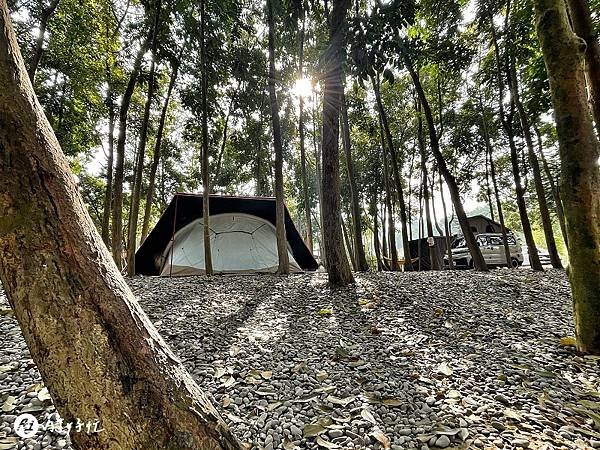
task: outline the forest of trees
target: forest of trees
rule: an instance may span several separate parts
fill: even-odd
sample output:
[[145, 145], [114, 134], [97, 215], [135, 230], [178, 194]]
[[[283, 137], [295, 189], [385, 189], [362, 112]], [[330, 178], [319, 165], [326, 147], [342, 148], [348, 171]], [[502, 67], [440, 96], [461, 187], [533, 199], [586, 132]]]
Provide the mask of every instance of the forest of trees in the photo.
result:
[[[87, 209], [119, 268], [134, 274], [134, 253], [176, 191], [204, 192], [205, 223], [209, 223], [208, 193], [276, 196], [279, 273], [288, 272], [283, 221], [284, 202], [288, 206], [309, 248], [319, 254], [334, 284], [351, 283], [353, 270], [413, 270], [408, 241], [424, 237], [463, 233], [476, 270], [488, 270], [468, 224], [464, 200], [478, 200], [490, 217], [523, 236], [532, 269], [542, 270], [537, 247], [546, 247], [553, 267], [560, 268], [568, 259], [568, 215], [564, 188], [573, 184], [560, 177], [559, 136], [555, 128], [549, 79], [536, 30], [534, 3], [526, 0], [474, 1], [290, 1], [142, 0], [44, 1], [14, 0], [8, 4], [33, 87], [75, 175]], [[597, 18], [586, 1], [570, 0], [569, 25], [586, 43], [583, 88], [588, 92], [592, 115], [599, 118]], [[212, 273], [210, 241], [205, 239], [206, 272]]]
[[[130, 448], [238, 448], [238, 443], [151, 325], [118, 272], [134, 273], [134, 253], [175, 191], [201, 191], [204, 195], [204, 221], [208, 221], [208, 193], [275, 195], [280, 274], [288, 272], [283, 219], [284, 201], [301, 228], [308, 246], [318, 250], [333, 284], [352, 283], [353, 271], [413, 269], [407, 241], [462, 230], [477, 270], [488, 270], [466, 220], [465, 199], [472, 195], [489, 205], [489, 215], [524, 235], [533, 270], [542, 270], [536, 247], [546, 244], [553, 267], [562, 267], [559, 252], [568, 257], [579, 351], [600, 354], [600, 177], [599, 168], [600, 81], [597, 9], [583, 0], [512, 0], [487, 2], [429, 1], [290, 1], [170, 0], [0, 1], [0, 277], [33, 356], [53, 395], [75, 416], [97, 407], [112, 408], [111, 438]], [[60, 342], [64, 351], [41, 357]], [[77, 442], [78, 446], [102, 446], [103, 442]], [[438, 198], [443, 206], [442, 218], [434, 203]], [[109, 407], [102, 402], [108, 391], [112, 397]], [[211, 248], [205, 247], [208, 274]], [[399, 233], [402, 253], [395, 243]]]

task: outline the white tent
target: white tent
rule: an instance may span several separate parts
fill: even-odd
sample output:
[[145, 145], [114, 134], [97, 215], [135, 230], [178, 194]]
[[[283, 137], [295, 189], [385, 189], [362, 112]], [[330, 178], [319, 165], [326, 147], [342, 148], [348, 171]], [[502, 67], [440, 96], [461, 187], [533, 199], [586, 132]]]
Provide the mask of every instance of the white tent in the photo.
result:
[[[278, 260], [276, 234], [276, 230], [272, 223], [258, 216], [240, 213], [225, 213], [210, 216], [210, 239], [214, 273], [254, 273], [258, 272], [275, 273], [278, 267]], [[200, 217], [182, 228], [174, 235], [173, 243], [167, 246], [162, 255], [163, 262], [161, 276], [178, 275], [191, 275], [204, 273], [205, 269], [204, 257], [203, 218]], [[288, 252], [290, 264], [290, 272], [303, 272], [293, 255], [288, 244]]]

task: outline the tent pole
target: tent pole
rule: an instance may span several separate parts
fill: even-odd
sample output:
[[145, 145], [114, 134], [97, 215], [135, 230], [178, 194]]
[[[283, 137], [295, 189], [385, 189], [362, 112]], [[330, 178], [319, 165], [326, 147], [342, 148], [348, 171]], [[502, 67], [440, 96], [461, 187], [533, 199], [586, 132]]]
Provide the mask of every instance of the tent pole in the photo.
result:
[[175, 198], [175, 210], [173, 222], [173, 229], [171, 241], [170, 262], [169, 274], [169, 278], [172, 278], [172, 264], [173, 260], [174, 244], [174, 238], [176, 227], [176, 221], [178, 209], [178, 196], [176, 193]]

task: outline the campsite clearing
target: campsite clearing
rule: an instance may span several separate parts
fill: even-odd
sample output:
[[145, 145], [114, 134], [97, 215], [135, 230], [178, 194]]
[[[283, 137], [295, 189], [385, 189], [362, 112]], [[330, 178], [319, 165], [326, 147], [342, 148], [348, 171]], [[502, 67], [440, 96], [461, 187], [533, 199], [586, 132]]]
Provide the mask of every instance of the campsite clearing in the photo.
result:
[[[323, 273], [279, 277], [264, 275], [169, 278], [139, 277], [128, 280], [148, 315], [200, 384], [213, 395], [222, 414], [241, 440], [258, 448], [382, 448], [389, 443], [391, 449], [460, 446], [464, 448], [587, 448], [600, 446], [600, 431], [593, 422], [600, 400], [600, 358], [578, 356], [565, 338], [572, 335], [572, 311], [569, 287], [564, 271], [497, 270], [486, 274], [467, 271], [410, 273], [374, 273], [357, 275], [357, 285], [331, 291]], [[0, 407], [10, 395], [15, 398], [11, 411], [0, 412], [0, 443], [22, 409], [33, 407], [39, 417], [53, 410], [48, 401], [28, 392], [39, 392], [40, 377], [30, 359], [14, 317], [0, 314], [0, 370]], [[43, 431], [29, 442], [58, 448], [65, 443], [63, 436]], [[0, 295], [0, 308], [7, 308], [6, 300]]]

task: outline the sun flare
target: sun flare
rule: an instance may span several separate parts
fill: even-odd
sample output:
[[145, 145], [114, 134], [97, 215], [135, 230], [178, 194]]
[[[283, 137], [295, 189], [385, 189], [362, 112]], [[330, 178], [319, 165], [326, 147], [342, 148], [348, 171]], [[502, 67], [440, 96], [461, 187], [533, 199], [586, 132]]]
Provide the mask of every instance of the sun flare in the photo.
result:
[[310, 97], [313, 92], [313, 85], [311, 80], [307, 78], [302, 78], [296, 80], [293, 90], [294, 94], [299, 97]]

